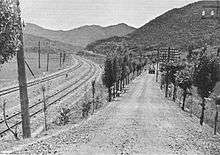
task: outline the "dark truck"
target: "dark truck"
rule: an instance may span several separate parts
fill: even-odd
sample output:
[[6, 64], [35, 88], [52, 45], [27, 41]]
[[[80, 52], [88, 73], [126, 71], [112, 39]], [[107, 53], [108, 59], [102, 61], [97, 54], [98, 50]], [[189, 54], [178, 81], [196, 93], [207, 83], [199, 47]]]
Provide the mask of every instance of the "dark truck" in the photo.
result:
[[155, 74], [155, 67], [153, 65], [149, 67], [149, 74]]

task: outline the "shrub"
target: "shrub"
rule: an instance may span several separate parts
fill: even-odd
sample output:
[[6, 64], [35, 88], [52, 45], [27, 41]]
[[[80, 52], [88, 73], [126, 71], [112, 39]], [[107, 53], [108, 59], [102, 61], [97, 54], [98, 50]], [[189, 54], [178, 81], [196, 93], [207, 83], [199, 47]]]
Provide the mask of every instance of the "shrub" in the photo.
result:
[[90, 108], [91, 110], [92, 101], [84, 101], [82, 105], [82, 116], [83, 118], [87, 118], [89, 114]]
[[66, 107], [61, 107], [59, 111], [59, 115], [55, 123], [60, 126], [63, 125], [65, 125], [69, 122], [70, 118], [70, 109]]

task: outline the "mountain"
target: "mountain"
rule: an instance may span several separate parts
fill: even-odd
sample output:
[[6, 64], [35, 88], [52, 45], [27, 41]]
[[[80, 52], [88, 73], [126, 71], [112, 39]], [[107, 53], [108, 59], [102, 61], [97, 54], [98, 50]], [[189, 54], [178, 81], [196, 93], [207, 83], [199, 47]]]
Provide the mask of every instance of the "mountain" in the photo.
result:
[[[72, 46], [72, 45], [57, 41], [55, 41], [42, 37], [35, 36], [30, 34], [24, 34], [24, 46], [26, 51], [29, 52], [37, 52], [39, 48], [38, 45], [39, 41], [40, 43], [41, 52], [46, 52], [51, 51], [49, 52], [57, 53], [62, 51], [66, 51], [76, 53], [82, 49], [81, 47], [77, 46]], [[48, 43], [50, 43], [50, 47], [49, 48]]]
[[[218, 45], [220, 42], [220, 24], [219, 28], [216, 20], [208, 18], [202, 20], [202, 12], [204, 9], [204, 6], [216, 5], [216, 1], [201, 1], [192, 3], [181, 8], [176, 8], [172, 9], [161, 15], [152, 20], [133, 32], [123, 37], [104, 39], [91, 43], [85, 48], [98, 53], [103, 53], [107, 50], [104, 49], [110, 44], [114, 46], [113, 44], [118, 45], [123, 43], [121, 42], [125, 42], [131, 46], [137, 46], [145, 49], [151, 47], [166, 47], [179, 48], [185, 51], [189, 45], [192, 45], [194, 49], [204, 46], [206, 43], [210, 45]], [[204, 17], [210, 17], [211, 9], [205, 9], [209, 13]]]
[[[220, 29], [216, 29], [217, 24], [217, 20], [210, 19], [211, 13], [210, 8], [203, 8], [206, 6], [213, 5], [217, 5], [215, 1], [200, 1], [188, 5], [181, 8], [177, 8], [173, 9], [158, 17], [141, 27], [137, 30], [130, 34], [128, 36], [132, 42], [141, 45], [156, 45], [166, 47], [170, 46], [173, 47], [185, 48], [187, 46], [192, 44], [195, 47], [199, 47], [204, 45], [204, 43], [211, 44], [220, 43]], [[202, 12], [204, 10], [209, 13], [204, 16], [210, 18], [208, 19], [202, 19]]]
[[25, 28], [24, 31], [25, 34], [31, 34], [37, 36], [44, 37], [49, 39], [58, 41], [70, 44], [74, 46], [80, 46], [84, 47], [88, 44], [97, 40], [108, 38], [114, 36], [123, 36], [134, 31], [136, 29], [125, 24], [124, 23], [116, 25], [106, 27], [102, 27], [97, 25], [93, 25], [89, 26], [88, 25], [84, 26], [71, 30], [65, 31], [59, 30], [57, 31], [45, 29], [37, 25], [29, 23], [27, 23]]

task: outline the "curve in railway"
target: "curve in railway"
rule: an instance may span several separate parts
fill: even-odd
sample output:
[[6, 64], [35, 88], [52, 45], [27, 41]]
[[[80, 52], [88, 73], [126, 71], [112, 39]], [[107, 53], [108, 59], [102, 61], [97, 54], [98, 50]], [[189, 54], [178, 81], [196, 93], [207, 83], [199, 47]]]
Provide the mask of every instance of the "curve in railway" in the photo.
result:
[[[80, 77], [75, 81], [66, 87], [56, 92], [48, 97], [48, 100], [52, 99], [51, 100], [47, 105], [48, 106], [50, 106], [56, 103], [64, 98], [69, 95], [73, 93], [78, 89], [87, 81], [94, 77], [97, 71], [98, 71], [97, 66], [95, 66], [95, 64], [87, 60], [83, 60], [85, 64], [86, 63], [90, 66], [88, 71]], [[35, 116], [41, 112], [43, 111], [42, 106], [40, 107], [39, 105], [44, 102], [42, 101], [40, 101], [30, 106], [30, 110], [33, 110], [30, 115], [31, 117]], [[9, 117], [7, 117], [7, 121], [13, 118], [18, 117], [20, 116], [21, 112], [17, 112]], [[18, 121], [18, 122], [12, 125], [11, 128], [13, 128], [21, 124], [21, 121]], [[0, 135], [2, 135], [10, 130], [8, 129], [3, 129], [0, 133]], [[0, 124], [4, 123], [4, 121], [0, 121]], [[99, 71], [100, 73], [100, 70]]]

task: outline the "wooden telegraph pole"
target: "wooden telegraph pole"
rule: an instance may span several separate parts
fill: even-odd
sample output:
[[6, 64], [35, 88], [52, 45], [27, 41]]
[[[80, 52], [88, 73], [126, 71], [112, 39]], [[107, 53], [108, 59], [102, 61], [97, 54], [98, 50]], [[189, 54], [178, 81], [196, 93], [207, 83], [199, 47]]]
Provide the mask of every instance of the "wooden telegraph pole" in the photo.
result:
[[[165, 97], [168, 97], [168, 90], [169, 83], [168, 79], [169, 81], [168, 77], [169, 73], [168, 75], [168, 69], [166, 72], [165, 82], [166, 81], [165, 95]], [[168, 48], [167, 59], [166, 63], [168, 66], [168, 64], [170, 60], [170, 47]]]
[[47, 65], [46, 70], [48, 73], [49, 69], [49, 58], [50, 46], [50, 40], [48, 44], [49, 44], [49, 50], [47, 54]]
[[23, 138], [27, 138], [31, 137], [30, 123], [29, 108], [29, 103], [27, 89], [27, 83], [25, 69], [24, 53], [23, 40], [22, 24], [21, 21], [19, 4], [19, 0], [16, 0], [16, 5], [18, 16], [17, 20], [18, 26], [17, 24], [20, 33], [18, 39], [20, 40], [21, 44], [18, 48], [17, 53], [17, 57], [18, 75], [19, 86], [20, 96], [21, 110], [22, 126]]
[[159, 68], [159, 63], [160, 59], [159, 61], [160, 57], [159, 48], [157, 51], [157, 63], [156, 76], [156, 82], [158, 82], [159, 70], [158, 72]]
[[62, 66], [62, 52], [60, 52], [60, 69]]
[[47, 54], [47, 73], [49, 70], [49, 51]]
[[40, 57], [41, 53], [40, 44], [40, 40], [38, 43], [38, 68], [41, 68], [41, 64]]

